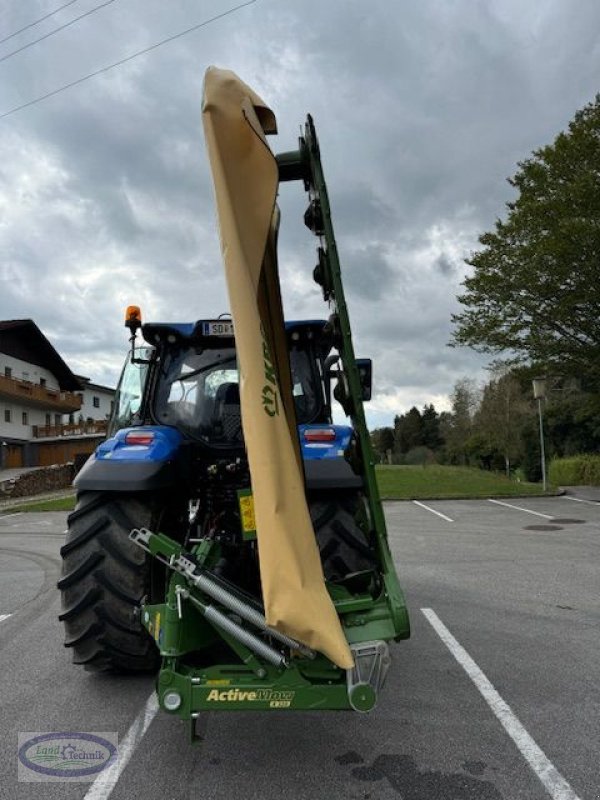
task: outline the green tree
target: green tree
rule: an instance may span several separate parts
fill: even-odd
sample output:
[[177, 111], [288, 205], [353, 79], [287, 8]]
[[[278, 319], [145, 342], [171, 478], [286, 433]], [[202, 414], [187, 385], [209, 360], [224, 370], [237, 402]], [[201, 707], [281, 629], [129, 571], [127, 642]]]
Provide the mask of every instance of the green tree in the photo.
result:
[[395, 454], [399, 457], [405, 454], [410, 450], [423, 444], [422, 435], [422, 419], [419, 410], [413, 406], [407, 413], [395, 417], [394, 424], [394, 436], [395, 444], [394, 448]]
[[451, 398], [452, 402], [452, 413], [448, 415], [441, 415], [440, 423], [442, 434], [445, 440], [445, 459], [451, 463], [458, 464], [464, 464], [468, 462], [468, 452], [467, 443], [473, 431], [473, 419], [479, 404], [479, 392], [474, 381], [467, 378], [462, 378], [456, 382]]
[[440, 418], [433, 404], [424, 406], [421, 414], [422, 428], [422, 444], [431, 450], [436, 451], [443, 445], [444, 441], [440, 431]]
[[381, 427], [383, 428], [374, 429], [371, 433], [371, 441], [373, 448], [381, 463], [387, 463], [387, 455], [389, 450], [390, 454], [394, 447], [394, 430], [390, 427]]
[[494, 377], [483, 389], [481, 403], [474, 419], [474, 429], [481, 437], [481, 442], [490, 452], [497, 451], [503, 457], [506, 474], [510, 474], [511, 464], [521, 456], [523, 447], [522, 434], [524, 427], [535, 417], [531, 399], [525, 396], [520, 383], [511, 372], [497, 371]]
[[481, 352], [513, 355], [518, 360], [535, 362], [562, 374], [586, 374], [600, 386], [600, 98], [599, 94], [595, 100], [577, 113], [565, 132], [559, 134], [554, 143], [534, 151], [531, 157], [520, 163], [518, 172], [509, 182], [518, 192], [517, 200], [508, 204], [507, 220], [496, 222], [495, 231], [483, 234], [479, 241], [483, 247], [465, 261], [473, 268], [473, 274], [464, 281], [465, 292], [458, 299], [465, 309], [452, 317], [456, 326], [452, 344], [467, 345]]

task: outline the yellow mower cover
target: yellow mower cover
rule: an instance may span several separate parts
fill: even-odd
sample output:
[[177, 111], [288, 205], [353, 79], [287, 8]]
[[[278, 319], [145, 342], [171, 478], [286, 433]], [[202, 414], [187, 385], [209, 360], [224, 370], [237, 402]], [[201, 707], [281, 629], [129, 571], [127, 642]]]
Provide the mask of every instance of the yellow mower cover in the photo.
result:
[[321, 562], [305, 496], [279, 282], [276, 252], [279, 212], [276, 204], [278, 168], [265, 134], [276, 133], [275, 115], [257, 95], [231, 71], [209, 68], [204, 78], [203, 123], [215, 189], [222, 252], [235, 333], [239, 372], [242, 420], [253, 489], [263, 601], [268, 624], [329, 657], [339, 668], [352, 668], [353, 659], [336, 612], [325, 586]]

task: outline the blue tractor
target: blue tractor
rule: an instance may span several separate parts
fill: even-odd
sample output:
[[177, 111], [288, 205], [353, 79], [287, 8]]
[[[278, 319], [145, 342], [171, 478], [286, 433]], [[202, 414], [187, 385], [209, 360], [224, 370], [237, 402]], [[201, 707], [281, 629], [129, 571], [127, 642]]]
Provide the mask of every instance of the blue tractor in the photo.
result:
[[[139, 309], [129, 307], [126, 322], [132, 332], [132, 345], [118, 386], [108, 437], [95, 451], [76, 478], [77, 508], [70, 516], [68, 538], [63, 550], [63, 577], [60, 582], [67, 647], [72, 648], [74, 660], [92, 670], [133, 671], [156, 669], [159, 652], [136, 616], [141, 600], [153, 601], [164, 595], [165, 573], [162, 563], [146, 555], [127, 538], [132, 528], [144, 526], [171, 534], [187, 548], [201, 541], [217, 543], [219, 555], [211, 571], [216, 577], [245, 591], [249, 597], [260, 598], [258, 561], [252, 523], [243, 518], [251, 483], [244, 449], [233, 324], [224, 318], [181, 324], [141, 323]], [[333, 326], [325, 320], [286, 322], [291, 378], [309, 507], [327, 581], [347, 583], [357, 589], [368, 583], [378, 559], [368, 539], [363, 478], [352, 466], [357, 459], [357, 440], [353, 427], [332, 423], [332, 399], [344, 374], [334, 369], [339, 360]], [[357, 359], [364, 401], [371, 395], [371, 360]], [[140, 328], [145, 343], [136, 347], [135, 335]]]
[[[273, 154], [265, 137], [275, 132], [275, 117], [262, 100], [231, 72], [209, 68], [205, 81], [203, 117], [216, 194], [224, 266], [236, 331], [227, 315], [184, 324], [143, 323], [138, 307], [129, 307], [126, 316], [131, 346], [117, 392], [108, 436], [76, 476], [77, 506], [70, 516], [62, 557], [62, 619], [74, 662], [94, 671], [159, 671], [156, 684], [159, 707], [189, 723], [193, 741], [197, 739], [196, 722], [204, 711], [354, 710], [366, 713], [375, 706], [391, 662], [388, 643], [409, 638], [409, 617], [389, 547], [363, 404], [371, 396], [371, 361], [355, 358], [329, 202], [313, 120], [309, 114], [296, 150]], [[284, 323], [276, 255], [279, 214], [276, 201], [280, 183], [300, 183], [309, 197], [304, 223], [318, 243], [313, 277], [328, 307], [328, 319]], [[334, 424], [332, 410], [335, 399], [350, 424]]]

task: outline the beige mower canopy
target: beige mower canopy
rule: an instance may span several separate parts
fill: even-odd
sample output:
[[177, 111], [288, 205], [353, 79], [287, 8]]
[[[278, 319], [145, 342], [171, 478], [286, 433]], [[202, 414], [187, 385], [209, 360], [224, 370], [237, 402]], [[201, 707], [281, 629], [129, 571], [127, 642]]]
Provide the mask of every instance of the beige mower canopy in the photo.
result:
[[203, 124], [215, 189], [222, 252], [235, 333], [239, 373], [242, 420], [253, 490], [262, 590], [267, 624], [328, 656], [337, 665], [346, 669], [353, 667], [353, 658], [325, 584], [320, 558], [305, 496], [303, 471], [300, 456], [279, 281], [276, 250], [279, 214], [276, 202], [279, 170], [265, 134], [277, 133], [275, 115], [257, 95], [232, 72], [209, 67], [204, 79]]

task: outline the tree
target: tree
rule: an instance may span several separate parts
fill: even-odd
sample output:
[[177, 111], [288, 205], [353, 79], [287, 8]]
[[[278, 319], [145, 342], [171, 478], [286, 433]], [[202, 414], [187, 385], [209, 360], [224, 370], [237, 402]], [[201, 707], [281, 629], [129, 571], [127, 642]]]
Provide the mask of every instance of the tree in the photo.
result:
[[431, 450], [436, 451], [441, 447], [444, 441], [440, 431], [440, 418], [433, 404], [424, 406], [421, 414], [422, 428], [422, 444]]
[[526, 424], [530, 422], [534, 414], [531, 400], [525, 396], [518, 380], [511, 372], [497, 371], [491, 381], [484, 387], [481, 402], [474, 421], [475, 430], [480, 434], [482, 444], [492, 451], [496, 450], [503, 457], [506, 473], [510, 475], [511, 464], [522, 454], [522, 431]]
[[532, 361], [563, 374], [586, 374], [600, 385], [600, 94], [594, 101], [577, 113], [565, 132], [558, 135], [553, 144], [534, 151], [532, 156], [519, 164], [519, 170], [509, 183], [520, 193], [514, 202], [507, 203], [508, 213], [506, 221], [497, 220], [494, 232], [484, 233], [479, 240], [483, 247], [466, 260], [474, 273], [464, 281], [465, 293], [457, 298], [465, 309], [452, 317], [456, 327], [451, 345], [467, 345], [481, 352], [499, 354], [506, 353], [522, 362]]
[[456, 382], [452, 396], [452, 415], [443, 417], [440, 421], [441, 428], [446, 442], [446, 459], [452, 463], [464, 464], [468, 461], [467, 442], [472, 433], [474, 416], [479, 404], [479, 392], [473, 380], [462, 378]]
[[405, 454], [410, 450], [423, 444], [422, 435], [422, 419], [419, 410], [414, 406], [405, 414], [395, 417], [394, 424], [395, 454], [400, 455]]
[[394, 444], [394, 430], [390, 427], [381, 427], [383, 428], [374, 429], [371, 433], [371, 442], [374, 450], [379, 458], [380, 462], [385, 463], [387, 462], [387, 454], [393, 450]]

